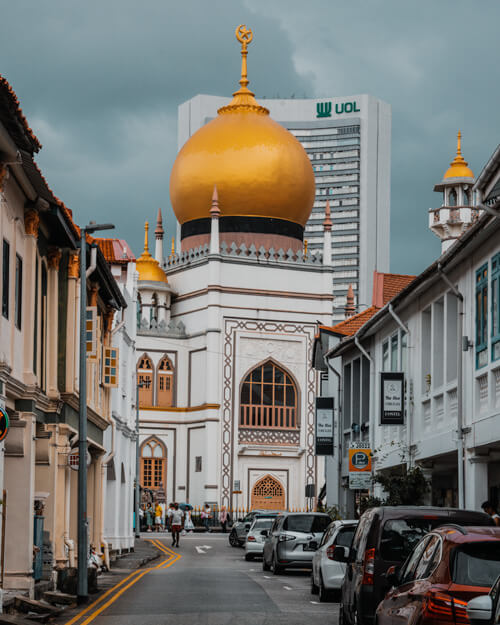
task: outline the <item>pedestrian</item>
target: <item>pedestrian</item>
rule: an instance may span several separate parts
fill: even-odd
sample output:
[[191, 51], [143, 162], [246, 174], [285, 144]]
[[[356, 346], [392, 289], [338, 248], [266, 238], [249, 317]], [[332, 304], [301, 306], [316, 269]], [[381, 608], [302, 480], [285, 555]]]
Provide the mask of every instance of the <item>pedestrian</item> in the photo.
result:
[[222, 533], [226, 533], [227, 531], [228, 513], [226, 507], [223, 505], [220, 510], [220, 515], [219, 515], [221, 527], [222, 527]]
[[180, 533], [182, 529], [183, 525], [183, 520], [184, 514], [178, 503], [175, 503], [172, 511], [171, 520], [172, 546], [179, 547], [179, 541]]
[[496, 511], [496, 509], [494, 505], [488, 500], [481, 504], [481, 507], [485, 513], [489, 515], [497, 526], [500, 526], [500, 517]]
[[209, 526], [209, 521], [212, 517], [210, 505], [207, 503], [202, 511], [201, 514], [202, 521], [206, 531], [211, 533], [211, 530]]
[[162, 526], [162, 519], [163, 511], [161, 506], [158, 501], [156, 505], [155, 510], [155, 531], [158, 532], [162, 531], [163, 527]]
[[170, 531], [171, 529], [171, 520], [174, 509], [174, 504], [172, 501], [169, 505], [166, 515], [166, 531]]
[[140, 532], [144, 531], [145, 527], [145, 516], [144, 507], [142, 504], [139, 508], [139, 532]]
[[194, 529], [194, 524], [191, 517], [191, 510], [186, 508], [185, 512], [184, 529], [188, 532], [193, 533]]
[[151, 532], [152, 530], [153, 520], [153, 516], [154, 512], [152, 507], [150, 503], [148, 503], [145, 510], [146, 520], [147, 532]]

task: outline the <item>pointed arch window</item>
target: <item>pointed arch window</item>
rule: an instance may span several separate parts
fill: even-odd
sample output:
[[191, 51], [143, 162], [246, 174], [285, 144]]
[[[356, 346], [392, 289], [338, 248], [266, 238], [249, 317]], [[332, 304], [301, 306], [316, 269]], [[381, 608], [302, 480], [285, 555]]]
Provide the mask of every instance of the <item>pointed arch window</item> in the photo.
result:
[[158, 300], [157, 295], [155, 292], [152, 296], [150, 310], [150, 322], [159, 320], [158, 319]]
[[297, 391], [295, 383], [289, 374], [271, 361], [269, 361], [253, 369], [245, 378], [241, 387], [240, 404], [240, 426], [247, 428], [262, 428], [297, 429]]
[[449, 191], [449, 196], [448, 205], [451, 207], [457, 206], [457, 194], [454, 188]]
[[157, 405], [160, 407], [168, 407], [173, 406], [174, 371], [173, 362], [165, 355], [160, 361], [157, 368]]
[[142, 316], [142, 302], [140, 294], [138, 294], [137, 299], [137, 307], [136, 311], [137, 315], [137, 328], [140, 328], [141, 324]]
[[166, 482], [166, 450], [163, 444], [157, 438], [152, 438], [143, 443], [141, 450], [141, 464], [140, 481], [143, 488], [155, 489], [164, 489]]
[[137, 366], [137, 382], [139, 386], [139, 407], [149, 407], [153, 406], [153, 365], [151, 359], [148, 355], [144, 354], [139, 360]]
[[469, 191], [465, 189], [462, 192], [462, 205], [467, 206], [469, 206]]

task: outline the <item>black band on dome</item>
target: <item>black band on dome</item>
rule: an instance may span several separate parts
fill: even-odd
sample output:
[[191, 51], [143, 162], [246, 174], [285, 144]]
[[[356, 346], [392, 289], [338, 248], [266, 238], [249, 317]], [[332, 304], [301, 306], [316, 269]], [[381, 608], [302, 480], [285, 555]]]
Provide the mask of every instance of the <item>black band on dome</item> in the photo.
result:
[[[241, 233], [272, 234], [285, 236], [297, 239], [301, 241], [303, 240], [304, 229], [301, 225], [285, 220], [274, 218], [235, 216], [221, 216], [219, 219], [219, 232], [224, 233]], [[181, 240], [191, 236], [209, 234], [211, 229], [211, 218], [202, 218], [185, 223], [181, 227]]]

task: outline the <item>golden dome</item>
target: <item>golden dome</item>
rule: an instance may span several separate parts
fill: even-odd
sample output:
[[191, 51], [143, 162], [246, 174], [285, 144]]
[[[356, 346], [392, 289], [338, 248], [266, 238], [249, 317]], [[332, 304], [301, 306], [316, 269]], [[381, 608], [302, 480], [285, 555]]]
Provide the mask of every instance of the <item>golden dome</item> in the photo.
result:
[[145, 235], [144, 250], [140, 257], [136, 261], [136, 268], [139, 274], [139, 281], [150, 281], [168, 283], [167, 277], [161, 268], [157, 260], [154, 259], [149, 252], [148, 245], [148, 232], [149, 226], [148, 222], [145, 222]]
[[457, 152], [455, 157], [450, 166], [444, 175], [444, 179], [451, 178], [474, 178], [474, 174], [468, 166], [468, 163], [464, 159], [461, 153], [461, 133], [459, 130], [457, 138]]
[[221, 217], [232, 216], [259, 217], [287, 220], [304, 226], [311, 212], [315, 194], [315, 182], [311, 163], [302, 145], [290, 132], [269, 117], [269, 111], [255, 100], [254, 95], [247, 87], [248, 82], [246, 67], [247, 46], [253, 38], [252, 32], [242, 25], [236, 29], [236, 36], [242, 45], [242, 73], [239, 90], [234, 93], [230, 104], [219, 109], [217, 117], [201, 128], [187, 141], [179, 153], [173, 167], [170, 180], [170, 196], [174, 212], [180, 224], [208, 217], [213, 189], [217, 185], [220, 201]]

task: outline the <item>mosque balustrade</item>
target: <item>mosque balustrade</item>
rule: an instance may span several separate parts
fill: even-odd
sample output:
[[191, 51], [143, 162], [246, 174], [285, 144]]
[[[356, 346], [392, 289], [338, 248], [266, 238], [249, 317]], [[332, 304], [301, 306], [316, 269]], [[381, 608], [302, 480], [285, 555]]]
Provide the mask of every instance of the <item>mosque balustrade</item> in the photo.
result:
[[149, 320], [143, 317], [137, 329], [139, 335], [144, 335], [165, 336], [177, 338], [186, 338], [186, 331], [184, 323], [181, 321], [177, 321], [171, 320], [167, 323], [166, 321], [162, 320], [158, 322], [156, 319]]
[[270, 429], [238, 427], [238, 442], [241, 444], [245, 443], [249, 444], [272, 445], [279, 445], [298, 446], [300, 443], [300, 431], [297, 429], [280, 429], [274, 428]]
[[[284, 263], [305, 264], [317, 266], [323, 264], [323, 258], [321, 252], [311, 252], [300, 250], [295, 252], [291, 249], [285, 250], [281, 248], [277, 250], [273, 247], [266, 249], [263, 245], [258, 248], [253, 244], [247, 247], [244, 243], [238, 246], [234, 242], [230, 245], [223, 241], [220, 247], [220, 255], [225, 257], [255, 260], [268, 263]], [[174, 254], [169, 257], [164, 265], [165, 270], [181, 266], [192, 264], [205, 259], [209, 256], [210, 249], [208, 244], [187, 250], [179, 254]]]

